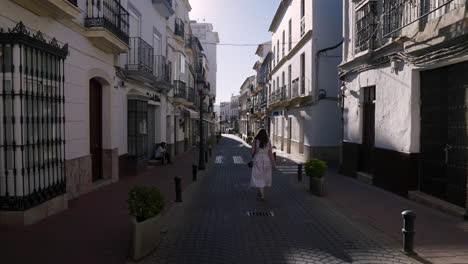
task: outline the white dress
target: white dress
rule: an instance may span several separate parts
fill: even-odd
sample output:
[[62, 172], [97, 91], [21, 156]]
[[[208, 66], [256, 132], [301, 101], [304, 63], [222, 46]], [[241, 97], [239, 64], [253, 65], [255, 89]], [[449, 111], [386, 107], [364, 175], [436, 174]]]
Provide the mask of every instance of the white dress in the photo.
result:
[[272, 164], [268, 153], [271, 148], [271, 144], [269, 143], [263, 148], [259, 147], [260, 142], [257, 140], [255, 141], [256, 147], [256, 152], [253, 158], [253, 162], [252, 173], [250, 182], [250, 186], [253, 187], [263, 188], [264, 187], [270, 187], [272, 182]]

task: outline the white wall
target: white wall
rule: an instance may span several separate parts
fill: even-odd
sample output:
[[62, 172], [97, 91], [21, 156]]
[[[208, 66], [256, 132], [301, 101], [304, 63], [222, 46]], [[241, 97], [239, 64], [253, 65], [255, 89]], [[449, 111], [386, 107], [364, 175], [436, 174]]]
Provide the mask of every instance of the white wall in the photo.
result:
[[419, 72], [406, 65], [401, 65], [397, 72], [392, 72], [390, 67], [385, 67], [371, 70], [358, 74], [354, 74], [347, 77], [346, 82], [346, 88], [344, 136], [345, 141], [356, 143], [362, 143], [362, 93], [362, 88], [369, 86], [376, 85], [375, 118], [375, 147], [403, 152], [418, 152], [419, 150], [419, 92]]
[[[114, 83], [113, 76], [115, 75], [114, 62], [114, 55], [106, 53], [92, 45], [86, 37], [53, 19], [46, 17], [41, 17], [34, 14], [19, 6], [11, 1], [0, 1], [0, 27], [5, 29], [14, 27], [20, 20], [30, 29], [43, 32], [46, 36], [51, 38], [55, 37], [61, 44], [68, 43], [70, 54], [65, 61], [65, 97], [66, 101], [65, 106], [66, 124], [65, 128], [66, 132], [66, 159], [72, 159], [90, 154], [89, 143], [89, 78], [93, 77], [97, 74], [110, 85], [103, 88], [103, 95], [114, 99], [115, 93], [113, 90]], [[109, 102], [103, 112], [103, 118], [108, 120], [110, 127], [108, 127], [109, 134], [112, 127], [109, 121], [114, 120], [112, 111], [118, 111], [120, 107], [112, 102]], [[103, 137], [104, 148], [107, 149], [117, 147], [117, 137], [108, 135], [107, 137]]]

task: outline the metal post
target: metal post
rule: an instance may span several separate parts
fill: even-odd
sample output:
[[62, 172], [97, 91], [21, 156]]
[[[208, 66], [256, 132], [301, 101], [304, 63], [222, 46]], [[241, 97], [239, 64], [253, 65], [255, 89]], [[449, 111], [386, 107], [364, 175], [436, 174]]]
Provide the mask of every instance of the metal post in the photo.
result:
[[203, 156], [204, 154], [204, 149], [203, 126], [203, 87], [200, 87], [199, 92], [199, 99], [200, 103], [199, 110], [200, 115], [199, 120], [200, 124], [199, 125], [199, 166], [198, 166], [200, 170], [204, 170], [205, 168], [205, 161]]
[[181, 178], [176, 176], [174, 179], [175, 181], [175, 186], [176, 198], [175, 202], [182, 202], [182, 193], [181, 182]]
[[416, 216], [414, 212], [410, 210], [407, 210], [402, 212], [402, 216], [404, 221], [403, 226], [402, 232], [403, 234], [403, 252], [407, 255], [416, 255], [416, 254], [413, 249], [415, 231], [414, 227], [414, 223]]
[[277, 155], [275, 151], [274, 154], [273, 152], [275, 163], [277, 160]]
[[197, 169], [198, 171], [197, 165], [192, 165], [192, 174], [194, 183], [196, 180], [197, 182]]
[[209, 157], [211, 158], [212, 154], [212, 150], [211, 145], [208, 149], [209, 153]]
[[302, 172], [303, 164], [298, 164], [298, 182], [301, 182], [302, 180]]
[[205, 163], [208, 163], [208, 151], [206, 151], [204, 152], [205, 156]]

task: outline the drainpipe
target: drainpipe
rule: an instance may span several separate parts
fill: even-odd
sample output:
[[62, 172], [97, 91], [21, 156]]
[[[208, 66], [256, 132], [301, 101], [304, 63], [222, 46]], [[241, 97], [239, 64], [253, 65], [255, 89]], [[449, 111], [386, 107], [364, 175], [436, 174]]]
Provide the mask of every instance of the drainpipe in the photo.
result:
[[319, 88], [318, 90], [319, 80], [319, 76], [320, 54], [337, 48], [343, 44], [343, 38], [340, 42], [335, 45], [317, 51], [316, 56], [315, 74], [314, 93], [314, 101], [318, 101], [318, 94]]

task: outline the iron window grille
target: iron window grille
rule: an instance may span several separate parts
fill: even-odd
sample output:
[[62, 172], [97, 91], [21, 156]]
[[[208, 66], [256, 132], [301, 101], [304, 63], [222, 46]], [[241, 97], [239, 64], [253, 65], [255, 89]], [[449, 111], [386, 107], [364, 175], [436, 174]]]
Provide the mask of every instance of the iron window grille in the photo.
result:
[[148, 104], [146, 100], [135, 99], [130, 97], [128, 100], [128, 154], [132, 159], [139, 160], [147, 158], [147, 145], [148, 139], [147, 116], [148, 112], [147, 108]]
[[27, 30], [24, 24], [21, 22], [6, 32], [0, 28], [0, 116], [1, 120], [0, 135], [0, 210], [13, 211], [23, 211], [65, 193], [66, 189], [65, 164], [65, 154], [64, 61], [68, 54], [68, 44], [60, 46], [55, 38], [49, 41], [40, 31], [33, 35]]
[[417, 1], [411, 0], [385, 0], [383, 4], [383, 36], [388, 37], [415, 22], [419, 21], [423, 23], [427, 22], [427, 20], [441, 15], [463, 4], [467, 0], [421, 0]]
[[371, 1], [360, 7], [356, 12], [356, 35], [355, 52], [357, 53], [368, 50], [372, 50], [374, 42], [376, 38], [376, 21], [375, 23], [376, 17], [376, 2]]
[[128, 44], [129, 42], [129, 14], [127, 10], [122, 6], [118, 0], [87, 0], [86, 3], [88, 13], [85, 22], [85, 27], [92, 28], [97, 27], [101, 27], [107, 29], [115, 35], [124, 42]]

